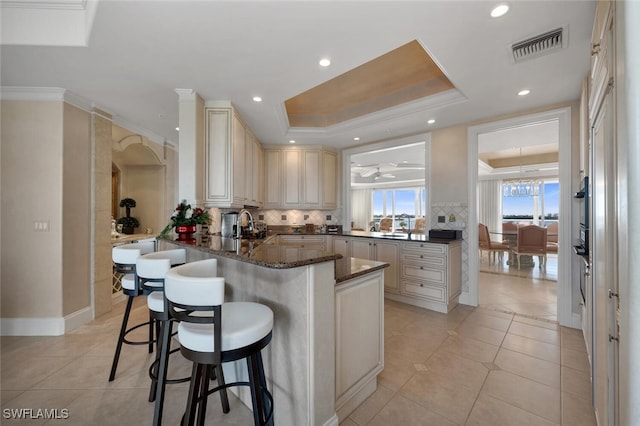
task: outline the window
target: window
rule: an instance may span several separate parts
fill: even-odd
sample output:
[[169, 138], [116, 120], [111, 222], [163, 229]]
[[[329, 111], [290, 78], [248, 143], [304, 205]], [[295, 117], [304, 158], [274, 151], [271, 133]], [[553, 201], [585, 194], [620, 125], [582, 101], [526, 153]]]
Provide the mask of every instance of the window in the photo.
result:
[[393, 229], [402, 229], [400, 223], [405, 222], [405, 228], [414, 228], [415, 218], [424, 217], [426, 212], [426, 188], [403, 188], [401, 189], [374, 189], [372, 192], [373, 218], [377, 225], [382, 217], [391, 217], [393, 220]]
[[520, 196], [508, 196], [503, 190], [502, 204], [503, 222], [527, 222], [545, 226], [552, 222], [557, 222], [559, 215], [559, 182], [556, 180], [549, 180], [538, 183], [538, 195]]

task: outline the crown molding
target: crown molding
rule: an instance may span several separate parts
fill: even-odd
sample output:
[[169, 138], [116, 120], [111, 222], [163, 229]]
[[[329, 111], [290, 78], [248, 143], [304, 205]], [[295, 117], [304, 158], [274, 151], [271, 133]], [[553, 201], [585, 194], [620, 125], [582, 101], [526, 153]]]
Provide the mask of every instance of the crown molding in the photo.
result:
[[0, 88], [0, 100], [7, 100], [30, 101], [58, 101], [65, 102], [88, 112], [92, 112], [96, 106], [93, 102], [66, 89], [55, 87], [10, 87], [4, 86]]
[[134, 124], [127, 120], [119, 116], [114, 116], [113, 123], [130, 131], [136, 134], [144, 136], [151, 141], [163, 147], [167, 140], [161, 136], [147, 129]]
[[4, 0], [0, 2], [0, 8], [38, 9], [67, 10], [85, 10], [87, 7], [88, 0]]

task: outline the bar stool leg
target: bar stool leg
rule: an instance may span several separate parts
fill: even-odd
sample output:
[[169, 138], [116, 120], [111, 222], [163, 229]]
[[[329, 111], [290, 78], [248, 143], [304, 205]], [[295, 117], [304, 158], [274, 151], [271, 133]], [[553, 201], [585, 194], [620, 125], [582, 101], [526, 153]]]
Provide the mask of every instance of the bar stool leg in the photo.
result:
[[197, 402], [199, 395], [198, 396], [200, 385], [200, 375], [201, 365], [194, 362], [192, 369], [192, 376], [190, 384], [185, 415], [182, 422], [182, 426], [193, 426], [195, 419], [196, 408]]
[[[224, 414], [229, 413], [230, 409], [227, 392], [227, 389], [222, 389], [219, 391], [223, 412]], [[225, 382], [222, 367], [221, 365], [216, 366], [214, 371], [214, 375], [217, 376], [218, 386], [224, 386]]]
[[211, 372], [213, 366], [208, 364], [204, 364], [202, 368], [202, 374], [200, 390], [198, 413], [198, 426], [204, 426], [205, 422], [206, 410], [208, 398], [208, 389]]
[[109, 382], [114, 380], [120, 355], [126, 332], [129, 317], [134, 297], [132, 296], [128, 296], [127, 304], [125, 310], [117, 344], [115, 353], [109, 378]]
[[163, 406], [166, 387], [166, 381], [171, 342], [172, 326], [173, 325], [171, 321], [161, 321], [161, 336], [159, 339], [162, 345], [159, 350], [160, 354], [160, 359], [156, 373], [156, 382], [154, 387], [152, 383], [152, 389], [155, 398], [154, 417], [153, 426], [159, 426], [162, 422]]
[[252, 354], [247, 359], [247, 364], [249, 376], [250, 388], [252, 396], [254, 422], [255, 426], [261, 426], [265, 424], [264, 417], [265, 410], [264, 409], [263, 394], [260, 383], [260, 373], [256, 354]]

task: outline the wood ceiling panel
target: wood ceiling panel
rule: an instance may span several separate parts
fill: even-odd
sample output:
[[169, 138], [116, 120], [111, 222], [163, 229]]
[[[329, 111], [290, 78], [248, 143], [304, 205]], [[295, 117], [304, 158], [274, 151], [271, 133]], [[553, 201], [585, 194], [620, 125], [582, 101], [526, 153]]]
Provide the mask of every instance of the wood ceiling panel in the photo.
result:
[[416, 40], [394, 50], [285, 101], [290, 127], [325, 127], [394, 106], [433, 95], [454, 88], [452, 84]]

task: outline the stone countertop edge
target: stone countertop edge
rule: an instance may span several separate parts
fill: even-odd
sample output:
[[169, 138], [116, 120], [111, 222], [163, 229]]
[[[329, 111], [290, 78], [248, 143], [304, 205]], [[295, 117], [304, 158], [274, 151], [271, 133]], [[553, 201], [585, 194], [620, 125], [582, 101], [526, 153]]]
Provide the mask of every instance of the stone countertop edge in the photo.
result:
[[357, 277], [365, 275], [375, 271], [383, 269], [390, 266], [388, 263], [364, 259], [352, 258], [345, 258], [337, 259], [335, 263], [335, 275], [336, 285]]
[[[269, 231], [268, 236], [288, 235], [299, 236], [311, 236], [315, 235], [326, 236], [341, 236], [352, 237], [373, 238], [383, 240], [387, 240], [403, 242], [425, 242], [441, 244], [451, 244], [462, 239], [439, 239], [435, 238], [429, 239], [428, 235], [424, 234], [411, 234], [411, 238], [408, 238], [408, 234], [403, 235], [399, 232], [393, 233], [374, 232], [366, 231], [344, 231], [340, 233], [330, 232], [321, 233], [317, 232], [313, 233], [301, 232]], [[390, 234], [396, 235], [393, 238]]]
[[[273, 269], [286, 269], [300, 267], [323, 262], [341, 259], [343, 255], [326, 252], [321, 256], [312, 258], [308, 258], [290, 261], [269, 261], [251, 256], [251, 252], [248, 256], [246, 253], [240, 254], [233, 251], [217, 250], [204, 246], [188, 242], [178, 240], [168, 237], [158, 237], [159, 240], [163, 240], [186, 248], [190, 248], [215, 255], [229, 258]], [[268, 244], [263, 243], [254, 249], [257, 253], [262, 248]]]

